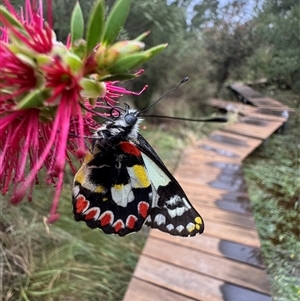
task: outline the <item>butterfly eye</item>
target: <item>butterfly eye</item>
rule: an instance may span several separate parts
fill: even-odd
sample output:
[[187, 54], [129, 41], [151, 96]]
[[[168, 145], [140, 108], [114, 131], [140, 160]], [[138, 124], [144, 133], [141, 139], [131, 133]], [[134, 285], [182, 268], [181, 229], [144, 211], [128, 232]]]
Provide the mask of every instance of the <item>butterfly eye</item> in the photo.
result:
[[135, 115], [131, 114], [126, 114], [124, 117], [125, 121], [128, 125], [132, 125], [136, 123], [137, 119], [137, 117]]

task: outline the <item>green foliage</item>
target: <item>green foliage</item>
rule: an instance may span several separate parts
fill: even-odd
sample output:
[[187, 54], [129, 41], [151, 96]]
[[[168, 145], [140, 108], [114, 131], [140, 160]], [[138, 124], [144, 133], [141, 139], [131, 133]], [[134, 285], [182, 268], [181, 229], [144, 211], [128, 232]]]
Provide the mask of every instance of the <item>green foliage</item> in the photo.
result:
[[43, 187], [35, 192], [33, 206], [21, 205], [17, 207], [6, 207], [1, 213], [0, 219], [2, 248], [1, 255], [4, 265], [4, 280], [2, 293], [5, 300], [79, 300], [121, 300], [136, 263], [145, 239], [145, 234], [142, 232], [122, 238], [113, 235], [109, 236], [98, 230], [91, 231], [84, 223], [75, 223], [72, 214], [70, 195], [71, 186], [66, 185], [62, 198], [60, 209], [61, 217], [59, 221], [52, 225], [46, 225], [44, 217], [48, 214], [47, 201], [47, 191], [52, 188]]
[[83, 38], [84, 28], [84, 22], [82, 13], [81, 8], [78, 2], [77, 2], [72, 12], [71, 21], [71, 27], [70, 25], [71, 31], [71, 40], [73, 44], [75, 41]]
[[207, 59], [214, 68], [209, 74], [211, 80], [217, 83], [217, 92], [220, 92], [221, 89], [226, 80], [231, 76], [234, 71], [243, 65], [248, 57], [252, 55], [256, 46], [257, 40], [255, 33], [256, 23], [252, 20], [245, 20], [246, 2], [235, 1], [226, 5], [226, 6], [219, 10], [218, 18], [214, 20], [213, 26], [209, 25], [201, 30], [204, 42], [204, 47], [207, 53]]
[[264, 47], [270, 54], [271, 58], [267, 70], [267, 76], [281, 85], [283, 84], [293, 89], [295, 93], [300, 93], [300, 53], [299, 49], [300, 45], [300, 34], [299, 30], [300, 10], [300, 3], [296, 0], [282, 1], [266, 0], [258, 17], [257, 21], [259, 25], [258, 32], [263, 42]]
[[295, 114], [290, 118], [286, 132], [282, 135], [275, 135], [271, 137], [269, 141], [246, 160], [244, 165], [256, 223], [260, 235], [262, 247], [262, 254], [270, 277], [274, 300], [287, 301], [294, 301], [299, 300], [300, 286], [299, 276], [300, 274], [300, 243], [299, 239], [300, 233], [299, 223], [300, 205], [299, 201], [300, 189], [300, 162], [299, 123], [300, 112], [296, 105], [300, 100], [293, 94], [282, 93], [279, 96], [275, 91], [275, 97], [282, 100], [287, 99], [291, 100], [286, 104], [293, 105], [296, 109]]
[[[86, 50], [89, 54], [93, 48], [102, 40], [103, 31], [104, 27], [104, 13], [105, 9], [103, 0], [97, 0], [95, 2], [88, 20], [86, 35], [87, 46]], [[93, 30], [96, 26], [98, 30]]]
[[204, 28], [208, 27], [213, 23], [217, 22], [218, 18], [219, 8], [219, 1], [217, 0], [204, 0], [200, 3], [195, 5], [193, 9], [194, 13], [194, 15], [191, 21], [193, 27], [196, 28]]
[[112, 44], [118, 35], [122, 27], [126, 20], [129, 13], [129, 11], [131, 0], [118, 0], [117, 2], [116, 0], [114, 5], [110, 11], [109, 15], [108, 15], [105, 27], [103, 39], [102, 41], [105, 46]]
[[[162, 43], [169, 43], [168, 48], [150, 62], [142, 65], [145, 71], [142, 77], [136, 79], [130, 88], [138, 92], [146, 83], [149, 87], [138, 99], [135, 104], [139, 109], [144, 108], [149, 105], [151, 98], [161, 87], [165, 87], [174, 65], [179, 64], [174, 57], [184, 43], [184, 36], [186, 25], [185, 14], [184, 10], [172, 5], [167, 5], [165, 0], [157, 0], [153, 6], [153, 0], [146, 0], [142, 1], [136, 1], [131, 10], [125, 26], [126, 33], [132, 38], [137, 36], [143, 32], [150, 30], [151, 34], [145, 38], [145, 43], [150, 46]], [[175, 81], [173, 81], [172, 86], [182, 78], [177, 77]]]

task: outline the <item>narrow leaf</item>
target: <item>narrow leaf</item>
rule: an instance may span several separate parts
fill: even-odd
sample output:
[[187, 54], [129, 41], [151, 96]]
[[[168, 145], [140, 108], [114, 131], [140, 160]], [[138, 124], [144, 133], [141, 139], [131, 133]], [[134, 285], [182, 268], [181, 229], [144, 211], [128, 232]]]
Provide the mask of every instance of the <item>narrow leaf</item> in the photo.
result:
[[167, 44], [161, 44], [156, 46], [155, 46], [145, 51], [144, 50], [144, 54], [147, 56], [147, 60], [151, 59], [153, 57], [159, 53], [163, 50], [169, 45]]
[[49, 91], [47, 90], [34, 90], [27, 95], [17, 104], [17, 108], [20, 109], [38, 108], [38, 107], [42, 106], [44, 100], [46, 100], [49, 96]]
[[71, 21], [71, 41], [73, 45], [75, 41], [80, 39], [83, 37], [84, 27], [84, 21], [82, 11], [79, 2], [77, 2], [72, 12]]
[[8, 22], [13, 26], [23, 31], [24, 29], [23, 25], [15, 18], [11, 15], [9, 11], [2, 5], [0, 5], [0, 22], [3, 23], [4, 19]]
[[131, 0], [119, 0], [114, 4], [106, 21], [103, 39], [102, 42], [104, 45], [108, 46], [113, 43], [122, 27], [124, 24], [129, 13], [129, 11]]
[[150, 30], [147, 31], [141, 34], [137, 37], [133, 40], [140, 41], [141, 41], [150, 34]]
[[87, 25], [87, 31], [86, 35], [87, 47], [86, 51], [88, 55], [101, 40], [103, 35], [104, 25], [104, 15], [105, 9], [103, 0], [100, 0], [96, 1], [90, 13]]
[[148, 59], [148, 58], [143, 52], [141, 53], [137, 53], [129, 55], [126, 56], [121, 58], [114, 64], [108, 68], [109, 72], [113, 74], [126, 73], [128, 72], [132, 69], [138, 66]]

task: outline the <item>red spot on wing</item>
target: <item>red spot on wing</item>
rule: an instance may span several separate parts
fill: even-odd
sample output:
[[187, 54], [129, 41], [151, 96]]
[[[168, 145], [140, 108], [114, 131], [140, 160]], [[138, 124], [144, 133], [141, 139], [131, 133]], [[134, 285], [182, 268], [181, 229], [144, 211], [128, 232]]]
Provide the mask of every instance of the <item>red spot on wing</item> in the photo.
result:
[[90, 202], [86, 200], [84, 196], [80, 195], [79, 195], [76, 200], [76, 213], [81, 213], [88, 207], [89, 203]]
[[133, 229], [136, 223], [137, 219], [137, 217], [133, 215], [129, 215], [127, 218], [126, 223], [127, 228], [132, 229]]
[[106, 211], [108, 212], [104, 212], [100, 217], [100, 222], [101, 226], [105, 226], [112, 223], [113, 219], [113, 215], [111, 211]]
[[85, 220], [93, 219], [97, 214], [98, 213], [97, 209], [93, 209], [95, 210], [90, 210], [85, 216]]
[[122, 220], [120, 220], [120, 219], [116, 221], [113, 226], [116, 232], [118, 232], [124, 228], [124, 224]]
[[141, 201], [138, 205], [138, 211], [140, 215], [144, 218], [146, 218], [148, 215], [149, 204], [147, 202]]
[[138, 148], [134, 146], [135, 145], [129, 142], [121, 142], [120, 145], [121, 148], [125, 153], [130, 154], [136, 156], [141, 156], [141, 154]]

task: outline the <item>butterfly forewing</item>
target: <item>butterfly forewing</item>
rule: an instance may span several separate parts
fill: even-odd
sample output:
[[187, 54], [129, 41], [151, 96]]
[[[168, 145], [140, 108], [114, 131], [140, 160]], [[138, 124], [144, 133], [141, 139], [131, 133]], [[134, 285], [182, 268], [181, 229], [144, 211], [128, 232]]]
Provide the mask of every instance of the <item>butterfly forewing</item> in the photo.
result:
[[73, 195], [73, 209], [75, 220], [80, 221], [85, 221], [89, 227], [94, 228], [98, 227], [108, 234], [115, 233], [121, 236], [140, 230], [147, 216], [152, 200], [152, 190], [151, 186], [140, 151], [131, 143], [127, 142], [120, 142], [117, 146], [113, 148], [108, 152], [104, 152], [100, 151], [95, 154], [88, 153], [82, 166], [77, 173], [74, 180]]
[[[201, 217], [188, 200], [188, 199], [181, 187], [176, 180], [170, 173], [165, 166], [156, 161], [153, 161], [149, 156], [142, 152], [142, 154], [149, 177], [151, 181], [153, 191], [152, 206], [149, 213], [149, 216], [146, 221], [147, 225], [153, 228], [157, 228], [162, 231], [167, 232], [173, 235], [186, 236], [193, 236], [198, 233], [202, 233], [204, 229], [204, 224]], [[151, 152], [151, 157], [155, 157]]]

